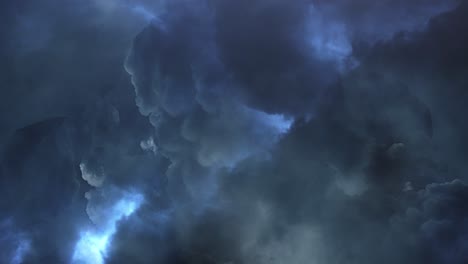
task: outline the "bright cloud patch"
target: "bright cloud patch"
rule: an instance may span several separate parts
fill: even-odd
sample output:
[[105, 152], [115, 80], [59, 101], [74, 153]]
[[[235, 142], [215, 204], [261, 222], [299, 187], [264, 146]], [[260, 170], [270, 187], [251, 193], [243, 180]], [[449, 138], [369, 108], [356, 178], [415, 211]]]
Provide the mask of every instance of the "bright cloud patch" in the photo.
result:
[[31, 248], [31, 241], [29, 235], [22, 231], [17, 228], [12, 219], [7, 219], [0, 221], [0, 263], [4, 263], [17, 264], [23, 263], [25, 256], [30, 252]]
[[106, 220], [90, 229], [83, 231], [79, 240], [76, 245], [72, 259], [72, 263], [95, 264], [103, 264], [106, 256], [108, 247], [111, 242], [112, 238], [116, 231], [117, 223], [134, 213], [140, 206], [143, 200], [142, 194], [127, 194], [110, 208], [107, 209], [104, 213], [106, 216]]

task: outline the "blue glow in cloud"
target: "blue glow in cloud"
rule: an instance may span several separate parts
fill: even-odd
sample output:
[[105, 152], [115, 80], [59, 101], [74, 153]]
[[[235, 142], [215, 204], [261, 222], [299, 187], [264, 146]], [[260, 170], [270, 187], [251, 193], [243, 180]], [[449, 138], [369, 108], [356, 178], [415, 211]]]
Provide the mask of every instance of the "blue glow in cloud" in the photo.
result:
[[293, 118], [289, 118], [283, 115], [279, 114], [270, 114], [262, 113], [259, 115], [262, 115], [265, 122], [276, 130], [278, 134], [282, 135], [288, 132], [294, 120]]
[[160, 11], [155, 11], [155, 10], [141, 4], [132, 5], [134, 4], [130, 5], [126, 5], [125, 7], [134, 15], [138, 17], [146, 22], [158, 27], [159, 28], [163, 30], [165, 30], [165, 26], [161, 18], [159, 17], [161, 16]]
[[141, 5], [137, 5], [132, 7], [131, 8], [132, 12], [133, 12], [138, 15], [139, 15], [147, 21], [151, 21], [155, 19], [157, 19], [156, 15], [143, 6]]
[[117, 223], [133, 214], [140, 206], [143, 201], [143, 196], [140, 194], [127, 194], [104, 213], [106, 216], [106, 220], [101, 224], [82, 232], [79, 240], [76, 245], [72, 258], [72, 263], [89, 264], [101, 264], [105, 263], [105, 259], [107, 254], [107, 250], [117, 229]]
[[325, 17], [313, 6], [311, 6], [309, 20], [307, 26], [307, 34], [306, 39], [312, 49], [313, 55], [320, 59], [334, 62], [340, 71], [346, 70], [346, 61], [349, 60], [353, 50], [346, 27], [343, 23], [337, 21], [333, 21]]
[[[142, 20], [146, 23], [150, 23], [149, 22], [160, 25], [162, 28], [162, 23], [160, 17], [162, 10], [164, 10], [164, 5], [165, 1], [157, 1], [159, 0], [148, 2], [150, 1], [136, 0], [93, 0], [95, 5], [102, 13], [103, 17], [109, 17], [113, 19], [128, 19], [134, 21], [140, 21]], [[115, 15], [120, 17], [112, 17]]]
[[18, 229], [14, 224], [12, 219], [9, 218], [0, 222], [0, 263], [18, 264], [23, 263], [24, 257], [30, 252], [31, 248], [31, 241], [27, 234]]
[[30, 251], [31, 247], [31, 241], [28, 239], [21, 239], [18, 243], [18, 245], [14, 253], [14, 255], [11, 263], [14, 264], [18, 264], [23, 263], [23, 259], [26, 254]]

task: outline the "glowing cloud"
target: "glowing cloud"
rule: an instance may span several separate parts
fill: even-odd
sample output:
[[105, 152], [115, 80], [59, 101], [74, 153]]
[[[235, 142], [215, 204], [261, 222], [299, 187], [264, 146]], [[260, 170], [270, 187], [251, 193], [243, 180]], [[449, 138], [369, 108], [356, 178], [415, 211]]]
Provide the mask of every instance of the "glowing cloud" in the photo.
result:
[[106, 221], [100, 225], [82, 232], [80, 238], [77, 243], [72, 258], [72, 263], [93, 264], [103, 264], [107, 254], [107, 250], [114, 234], [115, 234], [118, 222], [134, 213], [140, 206], [143, 200], [142, 194], [127, 194], [105, 212], [106, 216]]
[[0, 221], [0, 263], [18, 264], [23, 263], [25, 257], [31, 250], [32, 245], [29, 235], [24, 232], [16, 227], [12, 218], [8, 218]]
[[340, 70], [344, 70], [347, 60], [351, 60], [350, 56], [352, 55], [352, 47], [349, 34], [344, 23], [334, 21], [330, 21], [325, 17], [313, 6], [310, 7], [310, 16], [308, 20], [307, 29], [308, 32], [307, 41], [310, 45], [316, 57], [323, 60], [335, 62], [339, 69]]
[[18, 245], [14, 253], [13, 260], [12, 258], [11, 264], [18, 264], [23, 263], [23, 259], [26, 254], [30, 251], [31, 247], [31, 242], [30, 240], [26, 238], [22, 238], [18, 243]]
[[157, 19], [156, 15], [154, 14], [146, 8], [145, 7], [141, 5], [139, 5], [131, 7], [131, 9], [135, 14], [139, 15], [147, 21], [153, 21], [151, 20]]

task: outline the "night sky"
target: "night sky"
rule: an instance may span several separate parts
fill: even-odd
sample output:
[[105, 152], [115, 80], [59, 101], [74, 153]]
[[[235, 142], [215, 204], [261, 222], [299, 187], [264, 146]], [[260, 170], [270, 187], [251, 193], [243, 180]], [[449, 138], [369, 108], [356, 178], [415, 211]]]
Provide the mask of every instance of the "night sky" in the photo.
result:
[[0, 1], [0, 264], [398, 264], [467, 264], [468, 256], [468, 1], [456, 0], [5, 0]]

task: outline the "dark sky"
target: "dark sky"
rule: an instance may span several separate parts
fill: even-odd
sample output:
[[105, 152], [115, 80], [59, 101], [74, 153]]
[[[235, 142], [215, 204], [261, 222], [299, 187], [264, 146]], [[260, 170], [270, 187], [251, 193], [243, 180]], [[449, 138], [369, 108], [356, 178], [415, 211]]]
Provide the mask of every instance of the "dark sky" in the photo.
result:
[[468, 263], [468, 121], [468, 2], [460, 0], [141, 0], [8, 0], [0, 1], [0, 264], [128, 264], [459, 264]]

